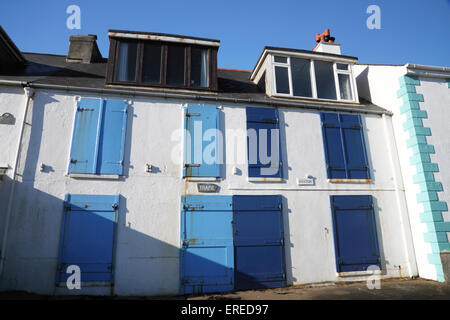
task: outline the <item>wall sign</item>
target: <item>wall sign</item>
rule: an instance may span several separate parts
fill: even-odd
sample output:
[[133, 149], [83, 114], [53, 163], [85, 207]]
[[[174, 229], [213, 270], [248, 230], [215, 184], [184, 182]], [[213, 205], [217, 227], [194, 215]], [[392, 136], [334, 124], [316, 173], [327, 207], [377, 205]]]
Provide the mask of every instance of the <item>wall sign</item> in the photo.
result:
[[8, 113], [4, 113], [4, 114], [0, 116], [0, 124], [13, 125], [15, 124], [15, 118], [12, 114]]
[[198, 183], [197, 186], [199, 192], [210, 193], [212, 193], [217, 192], [217, 191], [219, 187], [218, 185], [209, 183], [208, 184], [204, 183]]

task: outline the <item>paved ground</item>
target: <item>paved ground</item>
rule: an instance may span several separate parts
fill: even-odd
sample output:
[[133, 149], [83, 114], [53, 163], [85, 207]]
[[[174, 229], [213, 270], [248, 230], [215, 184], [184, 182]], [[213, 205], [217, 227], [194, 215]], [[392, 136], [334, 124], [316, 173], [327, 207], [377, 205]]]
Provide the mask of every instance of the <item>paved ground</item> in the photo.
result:
[[21, 300], [91, 300], [107, 299], [108, 300], [125, 299], [150, 300], [157, 299], [180, 300], [293, 300], [322, 300], [326, 299], [333, 300], [348, 300], [353, 299], [374, 300], [393, 299], [410, 300], [421, 299], [450, 300], [450, 283], [445, 284], [422, 279], [406, 280], [398, 279], [382, 280], [380, 289], [376, 289], [368, 290], [366, 282], [350, 283], [334, 283], [310, 285], [300, 285], [283, 288], [274, 289], [242, 291], [228, 294], [214, 294], [191, 297], [176, 296], [168, 297], [93, 297], [85, 296], [77, 297], [69, 296], [61, 297], [28, 294], [23, 292], [4, 292], [0, 293], [0, 300], [20, 299]]
[[213, 300], [218, 299], [257, 300], [328, 300], [351, 300], [355, 299], [366, 300], [383, 300], [390, 299], [413, 300], [417, 299], [450, 300], [450, 283], [441, 283], [433, 281], [421, 279], [408, 280], [396, 279], [386, 280], [380, 282], [380, 289], [368, 290], [366, 282], [348, 283], [332, 283], [316, 285], [300, 285], [276, 289], [243, 291], [230, 294], [221, 294], [207, 295], [196, 297], [190, 297], [189, 300], [202, 300], [206, 299]]

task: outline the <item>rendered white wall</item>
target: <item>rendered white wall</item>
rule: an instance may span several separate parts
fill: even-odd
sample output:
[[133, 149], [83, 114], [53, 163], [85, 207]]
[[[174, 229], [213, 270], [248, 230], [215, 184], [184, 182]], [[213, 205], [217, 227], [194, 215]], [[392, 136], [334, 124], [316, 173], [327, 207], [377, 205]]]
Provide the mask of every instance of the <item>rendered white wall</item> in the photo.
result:
[[[182, 165], [172, 161], [172, 154], [182, 153], [180, 141], [171, 141], [172, 134], [183, 127], [183, 102], [164, 100], [109, 96], [103, 98], [132, 100], [129, 110], [125, 154], [125, 177], [116, 180], [76, 179], [66, 176], [73, 127], [75, 108], [74, 95], [63, 92], [38, 91], [35, 97], [29, 127], [31, 140], [24, 141], [24, 154], [19, 172], [22, 176], [18, 181], [9, 234], [6, 267], [0, 285], [0, 290], [23, 290], [41, 293], [81, 294], [60, 288], [55, 291], [54, 284], [62, 211], [64, 193], [102, 194], [121, 194], [117, 242], [115, 280], [115, 293], [121, 295], [177, 294], [179, 283], [179, 252], [180, 198], [182, 194], [197, 194], [196, 183], [182, 180]], [[305, 283], [341, 280], [336, 274], [332, 220], [329, 195], [344, 195], [369, 194], [374, 197], [377, 227], [383, 268], [389, 277], [408, 276], [414, 275], [414, 269], [409, 270], [410, 256], [405, 248], [409, 246], [399, 228], [402, 222], [394, 180], [395, 168], [386, 160], [389, 156], [383, 119], [379, 116], [363, 115], [364, 132], [373, 182], [369, 184], [340, 184], [327, 182], [319, 112], [280, 108], [283, 167], [285, 180], [280, 183], [256, 183], [247, 181], [247, 166], [244, 162], [224, 167], [224, 179], [218, 182], [221, 194], [281, 194], [284, 198], [285, 246], [288, 283]], [[236, 136], [242, 147], [235, 151], [246, 160], [246, 119], [244, 106], [224, 105], [221, 111], [221, 121], [225, 130], [231, 129], [242, 130]], [[307, 187], [296, 185], [296, 178], [304, 178], [306, 173], [315, 177], [316, 185]], [[232, 163], [232, 139], [225, 135], [227, 163]], [[81, 293], [109, 294], [109, 289], [85, 287]], [[159, 167], [159, 173], [145, 173], [146, 163]], [[49, 169], [44, 172], [38, 170], [42, 162]], [[233, 165], [240, 169], [240, 174], [234, 175], [232, 169]], [[84, 97], [100, 97], [78, 93]]]
[[[404, 184], [417, 262], [420, 277], [437, 280], [436, 267], [428, 262], [427, 255], [431, 253], [431, 245], [424, 241], [423, 234], [428, 231], [426, 224], [421, 222], [419, 214], [424, 211], [423, 206], [417, 202], [416, 196], [420, 191], [419, 186], [413, 183], [413, 176], [417, 173], [415, 166], [410, 165], [409, 159], [412, 155], [412, 150], [406, 147], [406, 142], [409, 138], [409, 133], [403, 130], [402, 124], [406, 121], [406, 116], [398, 111], [403, 101], [396, 96], [399, 89], [398, 79], [408, 71], [405, 66], [388, 66], [356, 65], [358, 76], [357, 80], [361, 96], [384, 108], [392, 111], [395, 136]], [[435, 180], [442, 183], [444, 191], [438, 192], [439, 200], [449, 203], [450, 193], [447, 189], [450, 185], [450, 174], [448, 170], [450, 163], [450, 139], [448, 135], [448, 124], [450, 120], [450, 112], [446, 106], [450, 105], [450, 90], [443, 79], [419, 77], [420, 86], [416, 86], [416, 92], [424, 95], [424, 102], [419, 102], [420, 110], [427, 110], [428, 118], [423, 120], [423, 125], [431, 129], [432, 136], [426, 136], [428, 144], [434, 145], [436, 153], [430, 155], [432, 162], [438, 164], [440, 171], [435, 173]], [[443, 214], [445, 221], [450, 221], [448, 212]]]

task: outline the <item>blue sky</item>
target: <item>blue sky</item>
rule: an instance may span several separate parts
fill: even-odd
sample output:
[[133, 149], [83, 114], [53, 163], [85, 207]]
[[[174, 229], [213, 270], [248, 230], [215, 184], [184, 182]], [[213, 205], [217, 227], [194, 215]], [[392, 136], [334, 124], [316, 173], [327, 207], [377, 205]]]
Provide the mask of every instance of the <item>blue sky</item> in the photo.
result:
[[[14, 1], [5, 0], [0, 3], [0, 23], [21, 51], [60, 54], [67, 54], [69, 36], [73, 34], [97, 34], [100, 51], [105, 58], [108, 54], [107, 29], [119, 29], [180, 34], [221, 40], [218, 61], [219, 67], [249, 70], [253, 68], [264, 46], [276, 46], [311, 50], [315, 44], [315, 34], [323, 32], [327, 27], [342, 46], [342, 54], [359, 57], [359, 63], [386, 64], [399, 64], [410, 63], [445, 66], [450, 66], [450, 0], [369, 0], [325, 0], [321, 1], [281, 0], [275, 1], [225, 0], [141, 1], [137, 0], [117, 1], [94, 0]], [[69, 30], [66, 26], [67, 15], [66, 8], [73, 3], [81, 8], [81, 30]], [[379, 5], [381, 12], [381, 29], [367, 29], [366, 22], [370, 15], [366, 13], [368, 5]]]

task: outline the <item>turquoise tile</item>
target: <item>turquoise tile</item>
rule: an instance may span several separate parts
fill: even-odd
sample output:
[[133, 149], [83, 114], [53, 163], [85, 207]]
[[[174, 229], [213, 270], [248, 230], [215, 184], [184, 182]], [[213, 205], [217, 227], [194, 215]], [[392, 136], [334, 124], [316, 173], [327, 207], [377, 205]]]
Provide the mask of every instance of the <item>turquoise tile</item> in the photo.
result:
[[412, 165], [420, 163], [428, 163], [432, 160], [430, 160], [430, 156], [428, 154], [424, 154], [421, 153], [414, 155], [410, 157], [410, 164]]
[[422, 192], [417, 194], [416, 197], [417, 202], [421, 203], [424, 202], [432, 201], [436, 201], [438, 200], [438, 196], [436, 192], [430, 191], [428, 192]]
[[416, 183], [424, 182], [426, 181], [431, 182], [435, 181], [434, 178], [434, 173], [432, 172], [420, 172], [413, 176], [413, 182]]
[[427, 242], [433, 243], [444, 242], [442, 243], [448, 242], [447, 235], [445, 232], [428, 232], [424, 233], [424, 240]]
[[417, 173], [430, 172], [439, 172], [439, 168], [437, 164], [435, 163], [418, 163], [420, 164], [416, 164], [416, 167]]
[[407, 147], [411, 147], [418, 144], [427, 144], [427, 141], [426, 136], [413, 136], [409, 138], [406, 143], [407, 143]]
[[446, 211], [448, 210], [447, 205], [447, 203], [443, 201], [431, 201], [433, 202], [423, 203], [424, 211]]
[[440, 211], [427, 211], [419, 214], [420, 217], [420, 221], [424, 223], [429, 222], [439, 222], [443, 221], [442, 212]]

